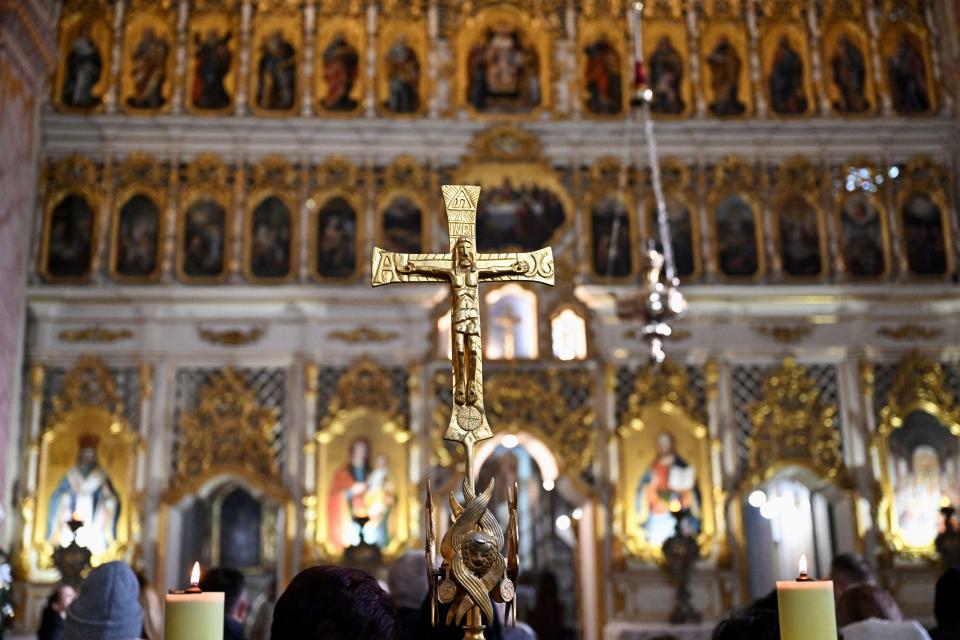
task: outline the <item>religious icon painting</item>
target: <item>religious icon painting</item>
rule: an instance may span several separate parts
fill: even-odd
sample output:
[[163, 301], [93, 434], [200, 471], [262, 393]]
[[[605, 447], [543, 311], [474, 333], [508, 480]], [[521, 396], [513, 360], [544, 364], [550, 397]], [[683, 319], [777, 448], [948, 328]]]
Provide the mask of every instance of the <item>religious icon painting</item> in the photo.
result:
[[189, 20], [186, 87], [186, 104], [189, 111], [196, 114], [219, 115], [230, 113], [235, 106], [238, 61], [237, 42], [239, 35], [239, 15], [235, 7], [230, 12], [213, 10], [196, 13]]
[[122, 403], [112, 390], [116, 383], [113, 374], [96, 358], [88, 356], [78, 361], [67, 374], [63, 393], [55, 399], [57, 409], [44, 421], [48, 426], [41, 437], [36, 483], [37, 508], [34, 513], [32, 546], [39, 568], [51, 566], [53, 550], [72, 541], [74, 536], [66, 522], [77, 516], [84, 524], [77, 541], [92, 552], [94, 564], [120, 559], [128, 559], [129, 544], [139, 516], [135, 501], [136, 484], [137, 438], [122, 410]]
[[514, 116], [529, 116], [550, 106], [550, 72], [551, 48], [549, 28], [538, 19], [509, 6], [488, 8], [466, 20], [464, 27], [458, 32], [455, 43], [457, 90], [456, 100], [458, 105], [477, 115]]
[[186, 186], [182, 193], [177, 225], [178, 245], [177, 273], [181, 280], [191, 283], [210, 284], [223, 282], [227, 277], [230, 266], [231, 248], [230, 231], [232, 227], [227, 168], [215, 155], [203, 155], [194, 160], [187, 168]]
[[811, 114], [816, 106], [812, 87], [806, 31], [802, 23], [796, 22], [775, 22], [765, 27], [761, 42], [761, 47], [764, 72], [763, 79], [765, 94], [770, 112], [781, 117], [797, 117]]
[[300, 73], [300, 63], [302, 47], [302, 29], [299, 10], [294, 6], [271, 7], [255, 19], [253, 28], [249, 88], [250, 111], [261, 116], [286, 116], [295, 114], [299, 111], [301, 90]]
[[289, 280], [294, 276], [296, 245], [296, 214], [290, 198], [281, 193], [265, 190], [250, 197], [251, 207], [247, 217], [247, 254], [244, 267], [248, 279], [254, 282], [273, 283]]
[[858, 116], [869, 115], [875, 112], [877, 105], [869, 38], [861, 25], [851, 20], [839, 20], [828, 25], [823, 40], [823, 61], [825, 90], [833, 112], [846, 116]]
[[821, 276], [825, 269], [825, 237], [822, 218], [819, 210], [811, 201], [809, 197], [792, 189], [776, 200], [774, 207], [774, 220], [776, 227], [775, 240], [780, 256], [784, 278], [791, 279], [815, 279]]
[[877, 198], [867, 193], [855, 192], [842, 197], [837, 212], [838, 226], [840, 234], [840, 248], [846, 274], [855, 279], [880, 279], [887, 275], [890, 269], [889, 238], [885, 211]]
[[960, 413], [947, 389], [941, 365], [914, 352], [899, 363], [885, 407], [881, 411], [882, 422], [878, 434], [880, 473], [884, 497], [880, 515], [881, 527], [889, 544], [895, 552], [908, 556], [935, 557], [936, 540], [942, 524], [941, 507], [960, 504]]
[[427, 36], [426, 25], [423, 21], [405, 20], [389, 20], [379, 26], [378, 43], [377, 100], [378, 113], [390, 117], [415, 117], [424, 114], [427, 106]]
[[710, 215], [713, 228], [713, 245], [715, 268], [720, 275], [729, 280], [757, 279], [763, 275], [764, 267], [762, 228], [757, 207], [752, 198], [744, 192], [726, 192], [714, 196], [710, 209]]
[[151, 113], [164, 112], [170, 110], [175, 60], [174, 52], [175, 34], [174, 24], [175, 14], [169, 7], [164, 8], [163, 3], [142, 1], [126, 5], [120, 106], [127, 113]]
[[362, 21], [357, 18], [328, 18], [320, 21], [316, 42], [316, 57], [314, 77], [316, 84], [314, 93], [317, 101], [317, 113], [327, 116], [355, 116], [363, 110], [365, 91], [365, 31]]
[[899, 198], [899, 210], [903, 232], [903, 242], [909, 270], [914, 276], [929, 277], [941, 277], [948, 274], [952, 269], [952, 258], [949, 239], [950, 235], [949, 221], [945, 213], [947, 209], [941, 194], [924, 192], [919, 190], [907, 190]]
[[92, 261], [97, 216], [95, 208], [97, 202], [82, 192], [72, 192], [64, 194], [53, 202], [47, 213], [41, 269], [46, 278], [51, 281], [79, 281], [89, 277]]
[[686, 26], [683, 20], [672, 20], [655, 19], [644, 22], [644, 55], [647, 62], [648, 84], [653, 93], [652, 111], [660, 118], [685, 118], [692, 112], [694, 105], [687, 64], [689, 53]]
[[[697, 279], [701, 271], [700, 240], [699, 226], [695, 209], [679, 191], [668, 191], [665, 195], [665, 204], [669, 225], [677, 278], [689, 280]], [[651, 201], [647, 207], [650, 236], [656, 244], [658, 251], [662, 251], [660, 239], [660, 230], [655, 202]]]
[[628, 60], [625, 54], [625, 43], [621, 24], [607, 20], [583, 20], [579, 26], [578, 35], [579, 84], [583, 112], [592, 117], [622, 117], [625, 107], [625, 99], [628, 86], [627, 66]]
[[911, 23], [891, 23], [883, 32], [880, 45], [883, 69], [882, 74], [886, 80], [886, 87], [896, 113], [900, 115], [911, 116], [931, 114], [936, 111], [937, 99], [930, 58], [927, 32], [924, 27]]
[[[616, 509], [619, 515], [616, 529], [629, 554], [644, 560], [655, 560], [662, 557], [663, 543], [674, 534], [678, 522], [685, 532], [695, 537], [704, 551], [708, 551], [716, 532], [714, 499], [711, 480], [712, 468], [708, 431], [701, 419], [695, 416], [686, 383], [688, 379], [682, 366], [668, 362], [666, 372], [654, 374], [648, 370], [639, 370], [627, 409], [620, 418], [617, 440], [620, 460], [620, 476], [618, 481]], [[652, 397], [651, 375], [663, 375], [674, 399]]]
[[362, 244], [360, 222], [355, 198], [345, 192], [331, 192], [312, 198], [316, 204], [316, 214], [311, 228], [314, 235], [311, 244], [314, 248], [312, 263], [312, 273], [315, 278], [322, 281], [343, 281], [351, 279], [359, 272], [358, 258]]
[[589, 228], [590, 256], [592, 273], [596, 278], [604, 280], [615, 280], [628, 278], [634, 273], [636, 261], [636, 231], [632, 212], [636, 209], [631, 203], [611, 192], [591, 199], [589, 205], [590, 217]]
[[414, 489], [410, 481], [409, 431], [404, 427], [405, 419], [397, 401], [391, 400], [394, 388], [387, 372], [371, 361], [361, 359], [340, 377], [333, 405], [336, 412], [323, 418], [318, 435], [316, 497], [317, 513], [315, 539], [323, 557], [336, 559], [364, 548], [375, 547], [377, 554], [388, 559], [402, 552], [409, 540], [415, 509], [411, 500]]
[[53, 102], [60, 111], [84, 112], [99, 111], [103, 109], [110, 75], [110, 58], [112, 47], [112, 35], [111, 24], [113, 12], [112, 5], [103, 0], [91, 0], [86, 2], [70, 3], [65, 6], [59, 27], [59, 59], [53, 87]]
[[515, 181], [505, 175], [499, 182], [483, 186], [478, 206], [477, 221], [477, 243], [480, 251], [510, 250], [531, 251], [548, 244], [555, 235], [568, 221], [572, 211], [565, 193], [561, 194], [557, 187], [541, 182]]
[[160, 204], [162, 200], [151, 190], [133, 188], [118, 199], [119, 207], [114, 216], [114, 228], [111, 265], [111, 273], [115, 279], [127, 281], [152, 281], [158, 277], [160, 268], [160, 246], [164, 216]]
[[388, 194], [381, 199], [384, 204], [380, 209], [377, 245], [388, 251], [404, 253], [417, 253], [427, 250], [425, 209], [416, 195], [405, 190], [399, 190]]
[[704, 84], [704, 92], [707, 113], [712, 116], [724, 118], [732, 118], [749, 116], [753, 110], [752, 92], [750, 78], [747, 39], [744, 25], [740, 21], [719, 20], [706, 22], [701, 40], [701, 74]]

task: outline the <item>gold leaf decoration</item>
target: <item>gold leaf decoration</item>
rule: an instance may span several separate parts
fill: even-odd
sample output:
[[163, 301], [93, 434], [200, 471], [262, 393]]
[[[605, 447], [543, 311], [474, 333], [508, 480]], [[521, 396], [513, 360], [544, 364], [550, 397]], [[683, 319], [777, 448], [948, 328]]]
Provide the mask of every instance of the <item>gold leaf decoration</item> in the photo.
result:
[[207, 343], [230, 347], [243, 346], [255, 343], [259, 341], [265, 333], [264, 327], [254, 327], [246, 330], [242, 329], [236, 329], [216, 330], [200, 327], [198, 327], [198, 336]]
[[812, 333], [814, 327], [807, 325], [771, 325], [767, 326], [760, 326], [754, 327], [754, 331], [760, 335], [767, 337], [780, 344], [794, 344], [800, 342]]
[[114, 330], [96, 326], [75, 329], [63, 330], [58, 333], [58, 340], [70, 343], [110, 343], [131, 338], [133, 337], [133, 332], [128, 329], [116, 329]]
[[248, 476], [278, 479], [279, 471], [272, 443], [278, 419], [277, 409], [260, 406], [254, 391], [247, 386], [238, 372], [230, 367], [213, 376], [201, 389], [199, 405], [195, 410], [181, 414], [179, 422], [179, 440], [175, 484], [191, 482], [196, 479], [213, 475], [216, 470], [243, 469]]
[[331, 340], [342, 341], [350, 344], [388, 342], [393, 340], [399, 336], [399, 333], [390, 331], [380, 331], [374, 328], [362, 326], [349, 331], [337, 330], [329, 332], [326, 336]]
[[909, 340], [931, 340], [941, 336], [943, 332], [942, 328], [936, 327], [929, 327], [913, 324], [902, 324], [902, 325], [890, 327], [882, 327], [877, 331], [877, 335], [898, 341]]
[[400, 403], [397, 398], [392, 379], [386, 370], [377, 362], [366, 356], [355, 361], [337, 382], [336, 393], [330, 403], [321, 428], [326, 429], [336, 418], [339, 412], [359, 408], [364, 408], [381, 411], [392, 416], [402, 429], [405, 421], [400, 411]]

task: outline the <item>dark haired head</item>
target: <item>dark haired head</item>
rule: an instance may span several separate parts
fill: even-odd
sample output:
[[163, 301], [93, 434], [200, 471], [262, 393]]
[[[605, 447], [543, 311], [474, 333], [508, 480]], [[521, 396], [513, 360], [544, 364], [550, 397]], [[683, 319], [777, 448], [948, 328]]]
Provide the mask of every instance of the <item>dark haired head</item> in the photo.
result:
[[838, 596], [850, 586], [861, 584], [872, 585], [876, 583], [876, 576], [869, 564], [863, 556], [853, 553], [845, 553], [834, 557], [831, 563], [830, 577], [834, 584]]
[[225, 567], [220, 567], [209, 570], [199, 582], [199, 587], [204, 591], [224, 593], [224, 608], [227, 616], [235, 616], [245, 593], [245, 579], [243, 574], [236, 569]]
[[859, 584], [851, 587], [842, 593], [837, 604], [837, 622], [840, 627], [872, 618], [899, 621], [903, 618], [899, 608], [893, 597], [885, 591], [869, 584]]
[[316, 566], [302, 571], [296, 576], [276, 603], [271, 631], [271, 640], [397, 640], [399, 632], [398, 615], [386, 593], [372, 577], [359, 570], [336, 566]]
[[957, 605], [960, 601], [960, 566], [956, 566], [946, 570], [938, 580], [936, 586], [934, 605], [934, 612], [938, 628], [952, 628], [960, 626], [960, 609]]
[[716, 626], [712, 635], [712, 640], [779, 640], [780, 636], [779, 623], [779, 617], [776, 611], [759, 608], [750, 608], [722, 621]]

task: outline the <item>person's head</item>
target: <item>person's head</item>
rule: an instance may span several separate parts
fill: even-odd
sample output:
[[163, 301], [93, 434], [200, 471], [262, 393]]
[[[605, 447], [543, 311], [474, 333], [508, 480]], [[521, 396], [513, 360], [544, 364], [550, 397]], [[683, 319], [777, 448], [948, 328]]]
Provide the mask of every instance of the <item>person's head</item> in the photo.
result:
[[77, 442], [79, 446], [76, 465], [83, 475], [89, 474], [98, 464], [97, 451], [98, 440], [96, 436], [90, 435], [82, 435]]
[[276, 603], [271, 631], [271, 640], [297, 638], [303, 640], [397, 640], [399, 633], [399, 619], [388, 595], [371, 576], [361, 571], [345, 567], [326, 565], [312, 567], [302, 571], [295, 577]]
[[134, 572], [124, 562], [114, 561], [99, 566], [93, 569], [81, 585], [79, 594], [68, 608], [64, 629], [64, 640], [133, 640], [140, 637], [143, 619], [143, 612], [138, 600], [139, 586]]
[[352, 466], [359, 467], [368, 468], [370, 463], [370, 444], [368, 440], [364, 438], [357, 438], [350, 444], [350, 460]]
[[853, 553], [845, 553], [835, 556], [831, 563], [830, 577], [834, 585], [835, 597], [839, 598], [842, 593], [851, 586], [862, 584], [876, 585], [876, 577], [872, 569], [863, 556]]
[[77, 598], [77, 591], [72, 587], [68, 585], [60, 585], [53, 590], [48, 599], [47, 604], [49, 607], [61, 615], [61, 617], [65, 617], [67, 610], [72, 602]]
[[752, 608], [734, 615], [720, 622], [715, 628], [712, 635], [712, 640], [779, 640], [780, 636], [778, 613], [767, 609], [756, 609]]
[[960, 627], [960, 609], [957, 605], [960, 600], [960, 566], [956, 566], [946, 570], [938, 580], [936, 586], [934, 605], [934, 614], [939, 628], [953, 628]]
[[390, 594], [396, 607], [406, 609], [418, 609], [428, 592], [428, 584], [426, 578], [426, 565], [423, 552], [408, 551], [391, 565], [386, 579]]
[[669, 455], [674, 453], [675, 444], [674, 441], [674, 436], [670, 433], [665, 431], [657, 435], [656, 442], [657, 453], [661, 455]]
[[218, 567], [210, 570], [202, 577], [198, 585], [203, 592], [224, 592], [224, 612], [226, 617], [234, 619], [241, 623], [245, 620], [249, 604], [244, 575], [238, 570], [227, 567]]
[[840, 627], [872, 618], [895, 621], [899, 621], [903, 618], [899, 608], [893, 597], [887, 592], [875, 586], [868, 584], [859, 584], [850, 587], [843, 592], [837, 604], [837, 622]]
[[460, 238], [455, 245], [455, 250], [458, 269], [469, 271], [473, 269], [475, 260], [474, 249], [472, 242], [465, 238]]

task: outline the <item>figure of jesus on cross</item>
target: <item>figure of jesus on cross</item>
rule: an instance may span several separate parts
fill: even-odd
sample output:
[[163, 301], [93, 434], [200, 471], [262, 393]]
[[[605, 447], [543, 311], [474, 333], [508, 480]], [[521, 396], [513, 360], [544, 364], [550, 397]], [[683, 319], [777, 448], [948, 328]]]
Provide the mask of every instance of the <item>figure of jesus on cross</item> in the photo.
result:
[[547, 248], [525, 253], [478, 254], [476, 250], [476, 218], [480, 186], [446, 185], [442, 187], [445, 204], [451, 248], [447, 254], [399, 254], [373, 248], [372, 286], [401, 282], [444, 282], [450, 285], [453, 293], [451, 332], [453, 360], [453, 397], [455, 406], [445, 438], [471, 448], [473, 444], [492, 436], [483, 407], [479, 283], [503, 281], [532, 281], [554, 285], [554, 272], [552, 250]]

